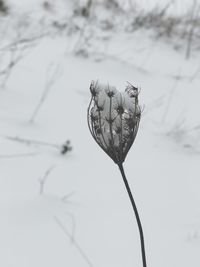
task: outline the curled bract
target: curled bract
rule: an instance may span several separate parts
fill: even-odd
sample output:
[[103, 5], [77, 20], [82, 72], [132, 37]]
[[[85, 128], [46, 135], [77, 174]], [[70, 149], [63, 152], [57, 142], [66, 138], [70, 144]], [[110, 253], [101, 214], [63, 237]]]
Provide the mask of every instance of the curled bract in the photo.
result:
[[88, 125], [91, 133], [93, 137], [98, 144], [113, 161], [117, 164], [123, 163], [136, 137], [139, 125], [141, 114], [141, 109], [138, 103], [138, 88], [137, 88], [130, 84], [128, 84], [124, 92], [118, 92], [114, 86], [100, 84], [100, 83], [92, 81], [90, 87], [91, 94], [91, 98], [90, 103], [88, 109]]

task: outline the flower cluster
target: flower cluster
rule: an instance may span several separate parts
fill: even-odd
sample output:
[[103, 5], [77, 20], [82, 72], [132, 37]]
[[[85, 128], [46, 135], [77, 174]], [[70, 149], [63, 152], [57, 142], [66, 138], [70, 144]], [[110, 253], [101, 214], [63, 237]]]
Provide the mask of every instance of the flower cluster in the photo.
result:
[[91, 99], [88, 110], [88, 125], [91, 133], [93, 137], [100, 147], [104, 150], [107, 155], [111, 157], [116, 164], [120, 164], [124, 162], [128, 152], [132, 145], [135, 139], [138, 130], [141, 114], [141, 109], [138, 103], [138, 88], [137, 88], [130, 84], [128, 84], [124, 92], [118, 92], [115, 87], [108, 85], [103, 85], [93, 81], [90, 86], [91, 95]]

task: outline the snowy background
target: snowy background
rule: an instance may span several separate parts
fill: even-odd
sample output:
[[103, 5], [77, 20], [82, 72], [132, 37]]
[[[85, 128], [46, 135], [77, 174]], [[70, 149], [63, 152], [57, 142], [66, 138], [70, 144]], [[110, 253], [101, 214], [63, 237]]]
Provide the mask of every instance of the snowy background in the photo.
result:
[[[142, 266], [138, 229], [118, 168], [94, 142], [87, 127], [86, 113], [90, 97], [89, 86], [92, 79], [116, 86], [119, 90], [123, 91], [127, 81], [140, 88], [140, 101], [143, 111], [139, 131], [135, 142], [125, 162], [125, 170], [138, 207], [144, 229], [148, 267], [200, 267], [200, 261], [200, 117], [199, 92], [200, 68], [200, 49], [199, 45], [200, 27], [200, 2], [187, 0], [161, 1], [148, 0], [94, 1], [87, 11], [87, 1], [66, 0], [48, 1], [36, 0], [5, 0], [0, 3], [0, 178], [0, 266], [5, 267], [117, 267]], [[64, 154], [60, 153], [68, 139], [67, 147], [73, 149]]]

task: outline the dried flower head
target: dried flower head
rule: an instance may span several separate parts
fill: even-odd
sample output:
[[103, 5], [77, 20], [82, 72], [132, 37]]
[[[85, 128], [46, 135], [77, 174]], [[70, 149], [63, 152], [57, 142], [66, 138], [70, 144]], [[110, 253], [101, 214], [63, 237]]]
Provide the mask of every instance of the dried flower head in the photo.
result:
[[141, 109], [138, 103], [138, 89], [129, 83], [124, 92], [118, 92], [115, 87], [107, 85], [103, 85], [93, 81], [90, 86], [91, 96], [91, 100], [88, 109], [88, 125], [91, 133], [93, 137], [100, 147], [104, 150], [107, 155], [111, 157], [116, 164], [120, 164], [124, 162], [128, 152], [132, 145], [136, 137], [139, 125], [141, 114]]

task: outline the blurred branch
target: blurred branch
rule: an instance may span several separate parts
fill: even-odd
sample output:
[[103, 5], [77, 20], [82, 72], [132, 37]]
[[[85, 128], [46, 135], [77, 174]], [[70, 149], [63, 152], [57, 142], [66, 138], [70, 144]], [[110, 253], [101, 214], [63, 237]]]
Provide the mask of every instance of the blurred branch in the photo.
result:
[[16, 40], [5, 45], [1, 47], [0, 48], [0, 52], [3, 52], [11, 50], [14, 48], [21, 50], [25, 50], [23, 49], [31, 47], [36, 44], [37, 44], [36, 41], [40, 40], [48, 34], [43, 34], [27, 38], [21, 38], [20, 33], [18, 36], [17, 34]]

